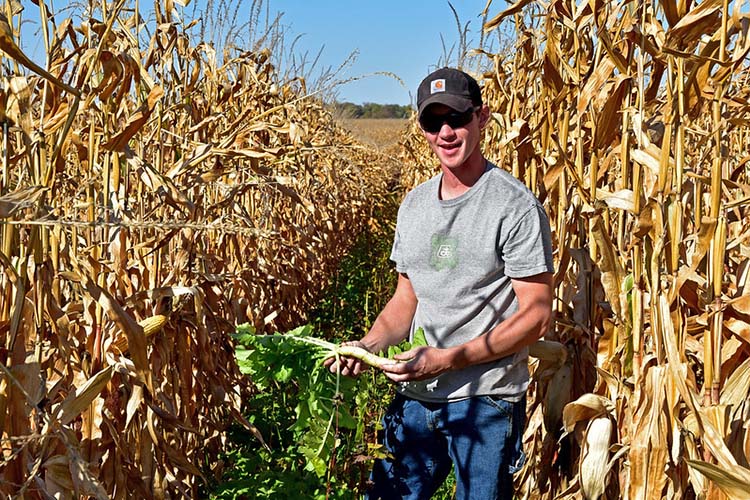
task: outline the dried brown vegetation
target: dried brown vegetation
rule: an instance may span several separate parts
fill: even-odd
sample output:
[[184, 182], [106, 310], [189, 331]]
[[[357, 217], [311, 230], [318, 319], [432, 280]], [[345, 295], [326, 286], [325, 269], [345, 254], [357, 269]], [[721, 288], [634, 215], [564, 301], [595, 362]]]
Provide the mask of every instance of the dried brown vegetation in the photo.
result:
[[380, 150], [389, 150], [396, 151], [400, 149], [400, 143], [403, 138], [409, 124], [409, 120], [392, 118], [359, 118], [355, 119], [346, 119], [340, 120], [343, 128], [350, 131], [357, 140], [362, 143]]
[[0, 496], [127, 498], [194, 497], [202, 474], [210, 472], [223, 439], [222, 431], [232, 418], [244, 421], [238, 410], [245, 385], [237, 371], [230, 335], [236, 323], [248, 321], [261, 331], [291, 328], [299, 323], [361, 227], [369, 221], [373, 202], [381, 198], [390, 173], [379, 158], [357, 144], [306, 91], [304, 79], [279, 82], [265, 51], [239, 53], [221, 63], [211, 45], [193, 42], [180, 22], [157, 1], [154, 34], [145, 50], [138, 49], [136, 18], [121, 10], [123, 1], [83, 16], [80, 26], [59, 17], [49, 38], [47, 74], [20, 76], [16, 29], [20, 13], [12, 2], [4, 5], [9, 24], [0, 24], [0, 45], [14, 74], [1, 77], [2, 167], [0, 182], [0, 438]]
[[[748, 64], [750, 18], [742, 2], [575, 2], [560, 0], [545, 3], [520, 0], [487, 22], [484, 29], [516, 28], [516, 53], [495, 55], [496, 66], [482, 75], [485, 96], [495, 116], [484, 140], [489, 158], [525, 181], [543, 201], [550, 216], [556, 248], [556, 323], [546, 339], [561, 343], [558, 352], [539, 353], [530, 394], [529, 423], [525, 438], [529, 461], [517, 481], [521, 498], [747, 498], [750, 490], [750, 306], [750, 182], [748, 167], [750, 152]], [[406, 142], [408, 158], [423, 167], [401, 175], [407, 187], [435, 173], [432, 160], [415, 130]]]

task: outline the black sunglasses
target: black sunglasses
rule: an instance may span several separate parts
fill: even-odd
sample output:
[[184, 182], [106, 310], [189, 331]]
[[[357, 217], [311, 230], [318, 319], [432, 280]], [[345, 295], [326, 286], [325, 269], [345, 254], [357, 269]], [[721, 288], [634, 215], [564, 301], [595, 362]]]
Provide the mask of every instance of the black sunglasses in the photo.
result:
[[431, 133], [435, 133], [439, 132], [443, 125], [446, 124], [453, 129], [463, 127], [472, 121], [474, 113], [480, 108], [476, 107], [461, 113], [455, 111], [445, 114], [441, 114], [437, 115], [429, 113], [424, 113], [419, 119], [420, 127], [426, 132]]

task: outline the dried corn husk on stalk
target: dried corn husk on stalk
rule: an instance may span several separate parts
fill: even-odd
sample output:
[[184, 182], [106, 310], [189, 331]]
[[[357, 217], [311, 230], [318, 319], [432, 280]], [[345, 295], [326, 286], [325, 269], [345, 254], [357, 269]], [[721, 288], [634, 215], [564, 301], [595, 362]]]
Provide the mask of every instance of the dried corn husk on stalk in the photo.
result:
[[609, 449], [612, 436], [613, 426], [611, 419], [605, 416], [592, 419], [589, 423], [585, 433], [585, 440], [582, 446], [582, 455], [579, 467], [579, 480], [584, 498], [594, 500], [600, 498], [604, 493], [606, 486], [610, 455]]
[[570, 402], [573, 379], [572, 367], [568, 362], [557, 368], [549, 381], [546, 396], [544, 402], [544, 421], [545, 427], [549, 432], [554, 433], [560, 429], [560, 425], [565, 405]]
[[614, 427], [611, 417], [614, 409], [608, 399], [591, 394], [587, 394], [568, 404], [563, 411], [563, 425], [566, 433], [574, 433], [582, 448], [581, 458], [579, 463], [578, 478], [583, 498], [596, 500], [602, 496], [607, 486], [607, 476], [610, 471], [610, 444], [612, 440]]

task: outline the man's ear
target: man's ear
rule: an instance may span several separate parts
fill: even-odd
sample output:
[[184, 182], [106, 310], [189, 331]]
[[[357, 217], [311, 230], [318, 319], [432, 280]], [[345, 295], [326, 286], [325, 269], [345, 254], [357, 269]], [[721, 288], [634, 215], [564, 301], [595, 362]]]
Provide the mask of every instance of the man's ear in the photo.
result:
[[490, 113], [489, 106], [485, 104], [483, 104], [480, 110], [479, 119], [480, 128], [483, 129], [488, 122], [490, 118]]

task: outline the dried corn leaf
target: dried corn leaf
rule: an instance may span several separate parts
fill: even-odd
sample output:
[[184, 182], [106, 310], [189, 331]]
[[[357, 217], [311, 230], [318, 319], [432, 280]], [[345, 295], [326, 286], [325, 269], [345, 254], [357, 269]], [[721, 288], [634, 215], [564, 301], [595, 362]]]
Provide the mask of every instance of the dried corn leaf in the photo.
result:
[[612, 241], [603, 226], [601, 217], [596, 217], [591, 227], [591, 238], [596, 244], [599, 249], [597, 264], [601, 270], [601, 282], [608, 299], [618, 319], [622, 322], [626, 321], [623, 314], [627, 309], [627, 297], [622, 293], [625, 276], [617, 256], [617, 251]]
[[615, 76], [612, 89], [605, 87], [606, 95], [606, 100], [601, 110], [597, 115], [596, 122], [595, 145], [599, 148], [606, 147], [618, 137], [622, 120], [620, 118], [621, 108], [625, 97], [630, 90], [631, 80], [629, 76], [623, 74]]
[[23, 390], [25, 395], [28, 399], [28, 402], [31, 407], [36, 407], [41, 400], [46, 396], [46, 388], [40, 370], [41, 364], [34, 362], [12, 367], [11, 372], [16, 381]]
[[103, 411], [105, 399], [97, 397], [93, 399], [91, 405], [81, 413], [81, 441], [89, 441], [91, 447], [96, 447], [96, 445], [102, 437], [102, 426], [104, 419]]
[[519, 12], [527, 5], [533, 1], [531, 0], [518, 0], [518, 1], [506, 9], [495, 16], [484, 24], [483, 29], [485, 33], [491, 31], [499, 26], [503, 19], [507, 17], [515, 14]]
[[701, 408], [699, 421], [702, 425], [704, 442], [717, 461], [719, 466], [727, 470], [731, 470], [733, 475], [735, 475], [743, 482], [750, 484], [750, 470], [740, 467], [721, 437], [721, 435], [707, 415], [704, 409]]
[[744, 315], [750, 316], [750, 294], [745, 294], [726, 301], [726, 306], [732, 310]]
[[37, 64], [28, 57], [19, 47], [12, 38], [12, 32], [6, 14], [0, 13], [0, 28], [3, 32], [3, 36], [0, 36], [0, 48], [8, 57], [41, 76], [56, 86], [61, 88], [74, 95], [80, 97], [81, 95], [80, 91], [63, 82], [59, 78]]
[[19, 188], [14, 191], [0, 196], [0, 218], [17, 217], [19, 211], [28, 208], [33, 208], [41, 197], [48, 189], [43, 186], [30, 186], [23, 188]]
[[[587, 106], [593, 105], [600, 96], [606, 96], [608, 93], [605, 84], [613, 74], [616, 66], [613, 60], [609, 56], [604, 56], [601, 61], [594, 69], [593, 73], [588, 80], [581, 93], [578, 103], [577, 111], [579, 115], [583, 113]], [[616, 125], [617, 121], [613, 123], [607, 123], [610, 127]]]
[[4, 113], [7, 118], [20, 127], [27, 136], [31, 136], [33, 132], [31, 117], [31, 107], [32, 87], [29, 82], [25, 77], [13, 77], [3, 81], [5, 87], [10, 89], [6, 96], [6, 100]]
[[43, 467], [45, 474], [45, 478], [46, 488], [49, 493], [55, 494], [56, 498], [73, 498], [72, 492], [74, 491], [74, 487], [70, 469], [69, 457], [65, 455], [53, 455], [44, 462]]
[[713, 34], [718, 30], [719, 26], [722, 0], [705, 0], [698, 5], [680, 19], [678, 23], [668, 30], [666, 34], [665, 48], [693, 47], [704, 34]]
[[92, 403], [101, 393], [111, 379], [113, 372], [112, 366], [108, 366], [87, 380], [82, 386], [77, 388], [68, 395], [55, 413], [60, 422], [64, 425], [79, 417]]
[[101, 305], [108, 315], [126, 335], [128, 340], [128, 348], [136, 369], [136, 373], [140, 381], [145, 384], [149, 391], [153, 392], [151, 372], [147, 355], [146, 342], [142, 327], [116, 302], [108, 292], [98, 286], [86, 274], [80, 274], [83, 284], [90, 297]]
[[628, 189], [624, 189], [614, 192], [610, 192], [605, 189], [599, 188], [596, 193], [598, 199], [603, 201], [608, 206], [612, 208], [634, 212], [635, 206], [634, 194], [632, 190]]
[[566, 405], [563, 411], [563, 425], [566, 433], [571, 433], [574, 429], [576, 423], [583, 421], [587, 421], [602, 416], [614, 414], [614, 406], [610, 400], [601, 396], [594, 394], [588, 393], [583, 395], [576, 400]]
[[71, 457], [70, 462], [71, 479], [74, 487], [73, 490], [77, 493], [77, 497], [85, 496], [99, 500], [108, 500], [110, 497], [102, 485], [92, 473], [89, 469], [90, 465], [82, 460], [76, 453]]
[[143, 400], [143, 391], [142, 386], [134, 386], [131, 393], [127, 403], [126, 410], [125, 428], [127, 429], [130, 425], [133, 419], [140, 407]]
[[172, 206], [178, 209], [184, 207], [191, 211], [194, 209], [194, 204], [175, 184], [170, 178], [160, 173], [150, 165], [146, 163], [139, 157], [129, 150], [126, 153], [126, 160], [130, 167], [140, 174], [142, 182], [152, 190], [165, 196], [167, 202]]
[[721, 466], [698, 460], [686, 459], [686, 463], [692, 468], [696, 469], [702, 474], [707, 477], [715, 484], [732, 500], [746, 500], [750, 491], [750, 481], [746, 480], [750, 473], [747, 469], [743, 469], [736, 465], [727, 467], [725, 465]]
[[739, 319], [733, 318], [729, 318], [724, 321], [724, 326], [730, 331], [738, 338], [742, 340], [746, 344], [750, 344], [750, 323]]
[[151, 90], [145, 102], [139, 111], [130, 116], [124, 128], [114, 136], [101, 146], [102, 148], [109, 151], [124, 151], [129, 141], [141, 130], [148, 120], [156, 105], [162, 97], [164, 92], [161, 86], [154, 86]]

